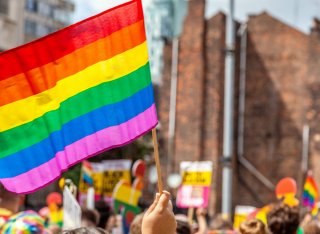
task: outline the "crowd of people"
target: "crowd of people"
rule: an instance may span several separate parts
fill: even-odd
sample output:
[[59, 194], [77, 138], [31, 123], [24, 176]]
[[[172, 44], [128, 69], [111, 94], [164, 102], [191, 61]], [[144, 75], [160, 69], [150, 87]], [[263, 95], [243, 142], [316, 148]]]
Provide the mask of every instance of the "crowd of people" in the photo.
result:
[[[191, 224], [189, 219], [186, 215], [173, 213], [173, 205], [171, 201], [169, 192], [164, 191], [162, 194], [156, 194], [154, 201], [144, 212], [136, 216], [130, 226], [130, 234], [221, 234], [225, 233], [254, 234], [320, 234], [320, 226], [319, 220], [308, 212], [301, 213], [298, 206], [290, 206], [281, 202], [273, 205], [267, 216], [267, 221], [266, 223], [254, 218], [242, 222], [238, 230], [233, 230], [232, 224], [228, 220], [224, 220], [220, 215], [216, 215], [210, 220], [204, 209], [198, 209], [195, 214], [196, 218], [196, 222]], [[7, 191], [0, 185], [0, 234], [12, 234], [29, 233], [36, 234], [40, 233], [53, 234], [59, 233], [70, 234], [80, 234], [84, 233], [101, 234], [113, 234], [117, 232], [113, 229], [117, 226], [116, 217], [107, 205], [97, 203], [97, 209], [93, 210], [87, 209], [82, 209], [82, 227], [70, 230], [63, 230], [56, 225], [52, 224], [46, 225], [45, 221], [41, 215], [34, 211], [18, 211], [23, 197]]]

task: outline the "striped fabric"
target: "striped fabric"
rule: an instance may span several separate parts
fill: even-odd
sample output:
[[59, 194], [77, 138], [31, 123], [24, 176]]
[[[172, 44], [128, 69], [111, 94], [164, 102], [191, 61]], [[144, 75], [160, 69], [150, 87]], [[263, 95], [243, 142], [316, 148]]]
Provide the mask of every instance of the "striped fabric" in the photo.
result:
[[319, 196], [318, 190], [316, 182], [313, 177], [314, 176], [308, 175], [305, 182], [304, 187], [302, 201], [303, 206], [308, 207], [311, 209], [311, 212], [313, 216], [316, 216], [318, 213], [318, 209], [317, 205]]
[[85, 181], [83, 182], [90, 186], [93, 186], [93, 179], [92, 177], [93, 169], [89, 161], [85, 160], [82, 163], [81, 172], [82, 176], [82, 180]]
[[142, 7], [140, 0], [133, 0], [78, 23], [33, 42], [0, 54], [0, 181], [8, 190], [18, 193], [26, 193], [34, 191], [44, 186], [59, 177], [61, 172], [73, 165], [104, 150], [121, 146], [130, 142], [151, 129], [157, 124], [157, 119], [154, 101], [149, 65]]

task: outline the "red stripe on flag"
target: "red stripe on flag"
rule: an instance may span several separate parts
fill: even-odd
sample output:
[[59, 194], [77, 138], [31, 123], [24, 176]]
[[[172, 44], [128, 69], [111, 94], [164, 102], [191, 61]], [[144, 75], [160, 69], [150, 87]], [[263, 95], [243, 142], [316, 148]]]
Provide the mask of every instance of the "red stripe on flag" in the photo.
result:
[[58, 59], [76, 50], [97, 40], [105, 37], [125, 27], [135, 23], [143, 19], [142, 5], [140, 0], [134, 0], [106, 11], [61, 30], [42, 38], [22, 46], [1, 53], [0, 60], [0, 67], [5, 69], [0, 69], [0, 80], [3, 80], [14, 75], [25, 72]]

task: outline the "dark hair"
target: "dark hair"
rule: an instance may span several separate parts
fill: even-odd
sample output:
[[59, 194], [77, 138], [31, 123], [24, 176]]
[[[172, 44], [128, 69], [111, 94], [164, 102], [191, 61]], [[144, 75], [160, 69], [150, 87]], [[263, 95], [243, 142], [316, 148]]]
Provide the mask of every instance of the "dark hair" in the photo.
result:
[[99, 213], [95, 210], [88, 209], [86, 208], [82, 208], [82, 215], [81, 219], [84, 220], [90, 221], [92, 224], [97, 225], [99, 222]]
[[296, 232], [298, 228], [299, 224], [299, 211], [298, 207], [291, 207], [287, 205], [282, 203], [283, 204], [279, 204], [275, 205], [269, 213], [267, 217], [268, 226], [270, 231], [274, 234], [292, 234]]
[[82, 228], [78, 228], [70, 230], [65, 230], [61, 233], [66, 234], [107, 234], [109, 233], [101, 228], [91, 227], [80, 227]]
[[176, 219], [177, 224], [176, 231], [177, 234], [191, 234], [191, 228], [188, 222], [183, 221], [178, 219]]
[[110, 206], [103, 200], [100, 200], [95, 202], [95, 207], [96, 209], [99, 213], [100, 217], [98, 225], [98, 227], [105, 228], [108, 220], [111, 215], [112, 215], [112, 211]]

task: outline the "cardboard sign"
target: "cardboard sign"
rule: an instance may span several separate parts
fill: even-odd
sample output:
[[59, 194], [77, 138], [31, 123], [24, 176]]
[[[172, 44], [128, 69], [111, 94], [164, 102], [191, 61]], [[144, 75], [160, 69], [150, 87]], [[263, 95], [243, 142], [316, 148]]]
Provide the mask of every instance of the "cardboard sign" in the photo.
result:
[[240, 226], [241, 223], [247, 220], [247, 218], [249, 215], [250, 214], [256, 210], [256, 208], [251, 206], [242, 206], [238, 205], [235, 207], [234, 224], [234, 228], [238, 230]]
[[81, 227], [81, 210], [80, 206], [75, 198], [67, 186], [65, 186], [63, 193], [63, 208], [64, 212], [63, 219], [63, 228], [66, 229], [72, 229], [76, 228]]
[[[118, 182], [122, 180], [130, 182], [131, 180], [130, 172], [131, 164], [131, 160], [106, 160], [100, 163], [91, 163], [93, 171], [92, 174], [93, 182], [95, 193], [95, 199], [98, 200], [103, 197], [107, 201], [111, 200], [112, 194], [115, 187]], [[82, 180], [80, 180], [79, 187], [80, 194], [79, 196], [80, 200], [80, 204], [84, 204], [86, 199], [87, 193], [89, 186]]]
[[130, 181], [131, 177], [130, 176], [130, 170], [126, 169], [128, 170], [113, 170], [105, 171], [103, 175], [104, 180], [103, 181], [103, 190], [104, 196], [111, 197], [114, 189], [117, 183], [122, 180], [129, 181]]
[[114, 212], [118, 213], [120, 212], [122, 216], [122, 223], [123, 231], [125, 234], [129, 233], [130, 226], [133, 221], [134, 217], [142, 211], [138, 205], [139, 198], [140, 198], [142, 194], [142, 190], [144, 186], [143, 182], [143, 178], [146, 170], [146, 163], [142, 160], [137, 160], [134, 164], [132, 168], [132, 176], [135, 178], [132, 184], [128, 182], [123, 180], [118, 182], [113, 192], [113, 204]]
[[182, 178], [182, 183], [178, 191], [177, 198], [177, 206], [181, 208], [188, 208], [192, 207], [197, 208], [201, 207], [204, 208], [208, 206], [209, 197], [210, 193], [210, 189], [212, 174], [212, 161], [192, 162], [188, 162], [184, 161], [186, 162], [181, 162], [180, 167], [180, 171]]

